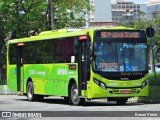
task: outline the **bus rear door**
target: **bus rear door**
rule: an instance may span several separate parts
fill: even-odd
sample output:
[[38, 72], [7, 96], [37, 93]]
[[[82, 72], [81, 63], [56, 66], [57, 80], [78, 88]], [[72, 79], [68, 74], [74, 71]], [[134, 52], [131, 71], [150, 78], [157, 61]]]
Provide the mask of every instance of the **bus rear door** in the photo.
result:
[[17, 64], [16, 62], [17, 70], [17, 90], [19, 95], [22, 95], [24, 88], [24, 80], [23, 76], [24, 78], [23, 71], [23, 54], [22, 50], [23, 52], [24, 43], [18, 43], [17, 46]]
[[[82, 90], [85, 90], [83, 91], [87, 90], [87, 44], [88, 36], [81, 36], [77, 39], [79, 39], [78, 46], [78, 52], [79, 50], [78, 55], [78, 86], [79, 96], [82, 96]], [[85, 97], [85, 93], [84, 91], [84, 95]]]

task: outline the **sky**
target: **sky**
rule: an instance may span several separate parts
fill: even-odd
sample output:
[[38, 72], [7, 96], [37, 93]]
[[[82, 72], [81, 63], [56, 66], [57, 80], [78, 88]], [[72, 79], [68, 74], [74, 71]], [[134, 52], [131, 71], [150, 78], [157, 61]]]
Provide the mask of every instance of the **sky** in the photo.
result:
[[[133, 1], [134, 3], [137, 3], [137, 4], [144, 4], [145, 2], [148, 2], [149, 0], [126, 0], [126, 1]], [[113, 2], [117, 1], [117, 0], [111, 0], [113, 4]], [[124, 0], [125, 1], [125, 0]]]

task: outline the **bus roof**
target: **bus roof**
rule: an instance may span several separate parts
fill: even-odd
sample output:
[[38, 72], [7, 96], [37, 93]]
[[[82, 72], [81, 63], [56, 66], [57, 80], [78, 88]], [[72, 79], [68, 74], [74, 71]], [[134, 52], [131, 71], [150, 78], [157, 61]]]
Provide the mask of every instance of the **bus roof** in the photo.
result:
[[[117, 26], [115, 27], [97, 27], [93, 29], [95, 30], [138, 30], [134, 28], [130, 28], [121, 26]], [[94, 28], [90, 28], [92, 29]]]
[[8, 44], [23, 42], [36, 41], [41, 40], [52, 39], [68, 37], [75, 36], [80, 36], [87, 35], [88, 31], [87, 33], [87, 30], [83, 29], [71, 29], [73, 30], [69, 29], [68, 30], [66, 29], [61, 29], [57, 30], [47, 31], [42, 32], [38, 35], [37, 36], [33, 36], [25, 38], [16, 39], [10, 40], [9, 39]]
[[87, 35], [88, 33], [88, 32], [96, 30], [136, 30], [138, 29], [124, 27], [120, 26], [116, 26], [118, 27], [99, 27], [95, 28], [83, 29], [63, 29], [48, 31], [41, 32], [40, 34], [36, 36], [32, 36], [30, 37], [17, 39], [9, 40], [8, 43], [9, 44], [23, 42], [35, 41], [42, 40], [50, 39], [59, 38], [69, 37], [74, 36], [78, 36]]

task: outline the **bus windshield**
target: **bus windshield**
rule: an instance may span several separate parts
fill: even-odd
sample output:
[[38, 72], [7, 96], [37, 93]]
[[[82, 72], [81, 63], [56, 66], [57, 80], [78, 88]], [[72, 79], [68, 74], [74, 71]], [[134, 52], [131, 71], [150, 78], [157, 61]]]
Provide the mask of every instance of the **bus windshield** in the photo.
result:
[[100, 42], [96, 41], [98, 42], [94, 42], [94, 55], [95, 57], [92, 63], [93, 67], [93, 70], [104, 72], [129, 72], [146, 71], [147, 69], [147, 58], [146, 54], [147, 50], [147, 44], [145, 43], [137, 43], [121, 42]]

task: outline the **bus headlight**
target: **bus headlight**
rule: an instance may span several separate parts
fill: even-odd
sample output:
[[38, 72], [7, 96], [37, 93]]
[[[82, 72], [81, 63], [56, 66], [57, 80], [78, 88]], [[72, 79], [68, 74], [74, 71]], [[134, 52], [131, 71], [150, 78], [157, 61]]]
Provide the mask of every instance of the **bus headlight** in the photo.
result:
[[106, 90], [107, 88], [105, 84], [105, 83], [102, 82], [94, 78], [93, 79], [94, 83], [101, 87], [102, 88]]
[[141, 86], [142, 90], [149, 82], [149, 80], [148, 79], [144, 81]]

